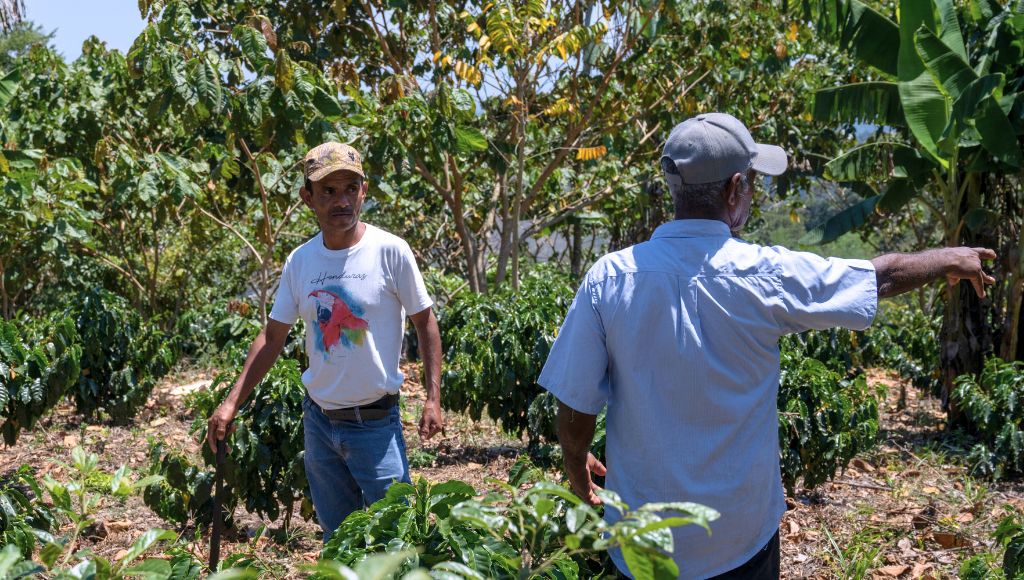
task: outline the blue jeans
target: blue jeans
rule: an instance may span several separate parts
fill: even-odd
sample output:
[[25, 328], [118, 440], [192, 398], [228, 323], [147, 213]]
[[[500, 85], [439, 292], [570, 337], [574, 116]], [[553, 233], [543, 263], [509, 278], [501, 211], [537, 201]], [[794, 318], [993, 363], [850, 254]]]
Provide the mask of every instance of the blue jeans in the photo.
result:
[[383, 498], [388, 487], [395, 481], [410, 482], [409, 468], [398, 406], [393, 407], [386, 418], [359, 421], [331, 420], [307, 396], [303, 403], [303, 416], [305, 451], [304, 464], [317, 517], [323, 530], [325, 543], [345, 518], [351, 513]]

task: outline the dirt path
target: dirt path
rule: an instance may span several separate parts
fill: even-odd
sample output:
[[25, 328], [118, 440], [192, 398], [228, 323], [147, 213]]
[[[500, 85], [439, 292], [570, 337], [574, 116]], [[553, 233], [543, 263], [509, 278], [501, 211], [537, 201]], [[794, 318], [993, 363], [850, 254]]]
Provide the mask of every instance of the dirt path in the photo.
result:
[[[969, 478], [962, 464], [962, 443], [942, 430], [943, 415], [936, 402], [907, 387], [905, 407], [899, 407], [900, 380], [883, 372], [871, 371], [869, 382], [886, 384], [889, 396], [884, 406], [879, 447], [855, 460], [850, 469], [812, 493], [791, 498], [782, 525], [783, 578], [955, 578], [960, 563], [972, 554], [990, 551], [991, 531], [1009, 509], [1024, 510], [1024, 484], [994, 484]], [[0, 479], [5, 479], [22, 464], [29, 464], [40, 479], [46, 473], [59, 480], [67, 479], [71, 448], [79, 445], [99, 455], [101, 468], [110, 474], [123, 463], [139, 473], [148, 469], [148, 441], [154, 438], [197, 457], [198, 444], [188, 433], [193, 418], [182, 401], [189, 391], [206, 387], [212, 378], [208, 372], [183, 371], [162, 382], [133, 426], [86, 425], [67, 404], [41, 422], [38, 428], [0, 455]], [[402, 414], [413, 473], [437, 482], [458, 478], [486, 490], [489, 478], [504, 480], [516, 457], [526, 449], [522, 441], [505, 436], [491, 421], [475, 422], [462, 415], [447, 412], [448, 429], [424, 445], [415, 432], [425, 394], [418, 381], [418, 366], [408, 365]], [[288, 535], [266, 533], [281, 529], [282, 522], [265, 522], [240, 510], [236, 514], [237, 528], [228, 537], [221, 554], [241, 554], [263, 568], [267, 577], [300, 577], [302, 565], [316, 559], [320, 546], [318, 526], [295, 516]], [[98, 515], [100, 523], [83, 544], [105, 556], [117, 556], [139, 533], [153, 526], [179, 530], [189, 537], [197, 537], [194, 528], [175, 528], [154, 515], [137, 496], [125, 500], [105, 499]], [[205, 540], [200, 536], [189, 548], [201, 559], [207, 558]]]

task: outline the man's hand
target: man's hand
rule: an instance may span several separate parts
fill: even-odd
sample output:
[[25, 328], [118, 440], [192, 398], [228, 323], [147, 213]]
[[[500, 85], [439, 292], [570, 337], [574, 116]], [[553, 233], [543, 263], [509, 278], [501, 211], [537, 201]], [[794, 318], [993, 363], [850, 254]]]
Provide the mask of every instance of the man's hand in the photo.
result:
[[994, 284], [995, 278], [985, 273], [982, 267], [982, 260], [994, 260], [997, 256], [993, 250], [985, 248], [976, 248], [959, 247], [947, 249], [951, 257], [951, 264], [946, 274], [950, 286], [958, 284], [960, 280], [969, 279], [980, 299], [985, 297], [985, 285]]
[[423, 408], [418, 430], [420, 438], [424, 441], [428, 440], [438, 433], [443, 431], [445, 426], [443, 415], [439, 402], [428, 400]]
[[234, 432], [237, 426], [233, 422], [234, 418], [237, 413], [237, 408], [226, 400], [217, 408], [208, 420], [208, 427], [207, 438], [208, 444], [212, 452], [216, 453], [218, 440], [224, 440], [228, 434]]
[[592, 473], [601, 476], [605, 476], [607, 472], [606, 467], [592, 454], [588, 452], [585, 463], [575, 465], [566, 460], [565, 466], [566, 474], [573, 492], [590, 505], [600, 505], [601, 501], [595, 492], [603, 488], [593, 483]]
[[560, 400], [557, 418], [557, 434], [563, 451], [564, 469], [573, 491], [576, 495], [591, 505], [597, 505], [601, 503], [595, 492], [601, 488], [592, 482], [592, 473], [603, 477], [606, 473], [606, 467], [589, 452], [595, 430], [597, 416], [577, 411], [567, 405]]
[[891, 253], [871, 259], [876, 271], [877, 290], [879, 298], [888, 298], [915, 289], [945, 276], [951, 285], [955, 285], [961, 280], [970, 280], [978, 296], [984, 298], [986, 284], [993, 284], [996, 280], [984, 272], [981, 261], [994, 259], [998, 256], [993, 250], [985, 248], [951, 247], [933, 249], [911, 254]]

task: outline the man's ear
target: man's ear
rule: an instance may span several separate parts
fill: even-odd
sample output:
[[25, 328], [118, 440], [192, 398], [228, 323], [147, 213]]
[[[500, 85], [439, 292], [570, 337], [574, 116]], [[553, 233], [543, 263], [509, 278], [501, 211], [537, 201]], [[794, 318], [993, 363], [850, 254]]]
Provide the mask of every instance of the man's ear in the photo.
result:
[[300, 192], [299, 190], [300, 197], [305, 204], [308, 205], [311, 203], [312, 193], [305, 185], [300, 186]]
[[740, 203], [741, 191], [740, 192], [741, 181], [743, 177], [741, 173], [735, 173], [729, 180], [723, 193], [724, 201], [728, 207], [735, 207]]

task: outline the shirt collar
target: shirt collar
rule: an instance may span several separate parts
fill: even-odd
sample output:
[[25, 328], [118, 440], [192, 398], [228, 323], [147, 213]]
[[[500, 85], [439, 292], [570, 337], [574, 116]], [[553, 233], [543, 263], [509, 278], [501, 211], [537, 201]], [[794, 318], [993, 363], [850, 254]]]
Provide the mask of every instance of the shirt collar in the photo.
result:
[[665, 238], [717, 237], [731, 237], [730, 229], [724, 222], [716, 220], [698, 219], [678, 219], [660, 225], [653, 233], [652, 239]]

